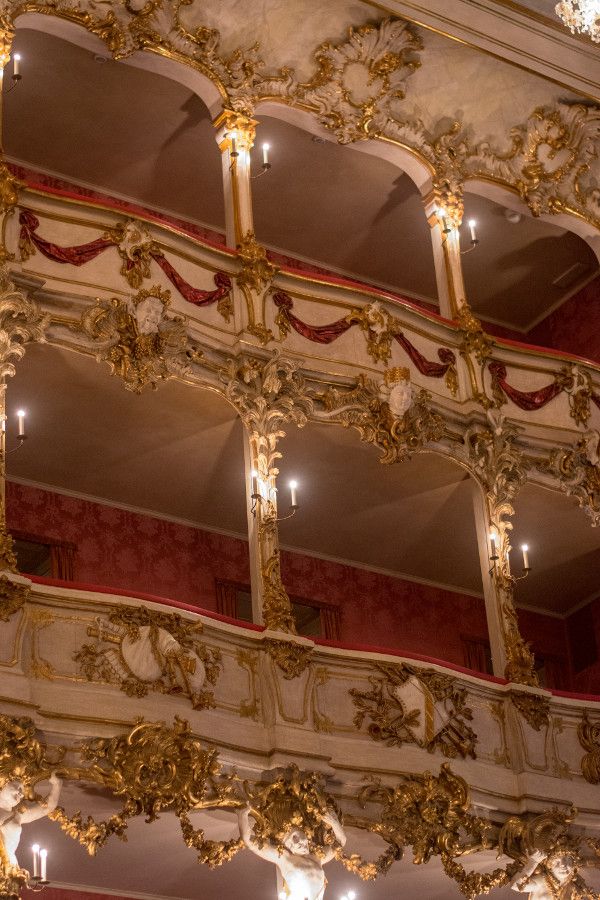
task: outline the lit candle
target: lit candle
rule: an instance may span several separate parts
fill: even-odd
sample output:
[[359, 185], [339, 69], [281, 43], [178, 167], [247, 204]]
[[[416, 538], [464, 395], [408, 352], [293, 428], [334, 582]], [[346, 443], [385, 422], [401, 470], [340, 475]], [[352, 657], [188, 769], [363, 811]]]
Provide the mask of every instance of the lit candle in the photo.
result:
[[18, 77], [20, 74], [20, 62], [21, 58], [20, 54], [15, 54], [13, 58], [13, 77]]
[[491, 558], [494, 559], [497, 557], [496, 546], [496, 542], [494, 533], [490, 533]]
[[25, 437], [25, 428], [24, 423], [25, 415], [25, 411], [20, 410], [17, 412], [18, 422], [18, 437]]
[[3, 433], [6, 431], [6, 418], [4, 417], [2, 417], [1, 424], [1, 429]]
[[270, 146], [268, 143], [264, 143], [262, 147], [263, 151], [263, 166], [267, 166], [269, 165], [268, 156], [268, 152], [270, 148]]
[[236, 156], [238, 155], [236, 147], [236, 135], [234, 131], [232, 134], [231, 132], [231, 156], [235, 157]]
[[48, 852], [47, 849], [40, 849], [40, 858], [41, 868], [40, 874], [42, 882], [47, 880], [47, 856]]
[[289, 485], [291, 493], [291, 508], [298, 508], [297, 495], [297, 483], [294, 479]]
[[251, 493], [254, 498], [259, 494], [258, 488], [258, 474], [256, 470], [252, 470], [251, 475]]
[[530, 568], [528, 552], [528, 545], [524, 544], [521, 549], [523, 554], [523, 570], [529, 570]]
[[40, 848], [38, 844], [32, 845], [33, 863], [33, 877], [35, 878], [39, 877], [39, 858]]
[[476, 232], [475, 227], [476, 229], [476, 221], [472, 219], [468, 221], [468, 225], [470, 229], [471, 239], [472, 243], [475, 243], [477, 241]]
[[354, 890], [350, 890], [347, 894], [348, 900], [356, 900], [356, 893]]
[[445, 211], [441, 208], [438, 208], [437, 213], [438, 218], [441, 219], [443, 233], [449, 233], [451, 229], [449, 228]]

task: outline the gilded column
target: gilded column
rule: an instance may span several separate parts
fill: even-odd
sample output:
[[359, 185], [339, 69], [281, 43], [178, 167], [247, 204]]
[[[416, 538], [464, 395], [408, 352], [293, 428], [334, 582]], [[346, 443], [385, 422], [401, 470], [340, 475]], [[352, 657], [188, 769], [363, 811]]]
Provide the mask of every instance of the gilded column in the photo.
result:
[[290, 422], [303, 427], [312, 408], [312, 400], [308, 397], [305, 382], [294, 363], [276, 354], [266, 361], [248, 357], [231, 362], [225, 394], [238, 410], [246, 430], [246, 452], [248, 513], [253, 612], [255, 621], [274, 631], [296, 634], [289, 598], [281, 580], [279, 550], [277, 494], [277, 461], [281, 456], [278, 446], [280, 439], [285, 436], [284, 426]]
[[268, 260], [266, 250], [257, 241], [255, 236], [252, 205], [250, 152], [254, 143], [257, 121], [243, 114], [226, 109], [213, 121], [217, 132], [217, 140], [221, 152], [226, 215], [226, 238], [228, 246], [236, 248], [242, 266], [235, 280], [245, 300], [246, 314], [246, 330], [265, 345], [274, 337], [265, 324], [265, 296], [277, 269]]
[[14, 25], [7, 15], [0, 15], [0, 265], [14, 257], [7, 249], [5, 236], [7, 220], [13, 213], [18, 201], [18, 191], [22, 187], [22, 183], [12, 175], [5, 161], [4, 154], [3, 125], [3, 86], [5, 70], [11, 58], [11, 51], [14, 34]]
[[4, 261], [0, 266], [0, 420], [1, 424], [0, 451], [0, 619], [5, 621], [22, 605], [26, 598], [29, 582], [17, 574], [16, 561], [13, 549], [13, 543], [6, 524], [5, 489], [6, 449], [6, 402], [7, 380], [15, 374], [15, 365], [24, 355], [26, 341], [44, 341], [44, 331], [48, 317], [41, 315], [35, 304], [13, 285]]
[[533, 654], [520, 633], [514, 601], [514, 588], [517, 579], [512, 575], [510, 565], [510, 533], [513, 528], [509, 518], [514, 514], [513, 501], [526, 479], [526, 463], [521, 450], [516, 442], [517, 429], [497, 411], [488, 415], [489, 425], [482, 429], [474, 426], [466, 435], [473, 471], [479, 483], [476, 488], [474, 506], [485, 600], [494, 674], [515, 683], [538, 686]]

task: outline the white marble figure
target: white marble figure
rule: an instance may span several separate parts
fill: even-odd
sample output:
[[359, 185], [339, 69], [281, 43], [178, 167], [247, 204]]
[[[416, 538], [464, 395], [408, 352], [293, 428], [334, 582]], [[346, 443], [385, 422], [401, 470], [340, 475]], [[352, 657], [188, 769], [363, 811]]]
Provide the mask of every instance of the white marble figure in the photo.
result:
[[[293, 828], [285, 836], [282, 849], [266, 844], [260, 848], [252, 835], [252, 827], [250, 821], [251, 810], [247, 807], [238, 811], [240, 834], [246, 846], [261, 858], [275, 864], [278, 868], [284, 882], [288, 900], [323, 900], [326, 882], [323, 865], [332, 860], [335, 854], [335, 847], [326, 847], [323, 857], [311, 852], [308, 838], [301, 828]], [[323, 817], [323, 822], [331, 827], [339, 846], [343, 847], [346, 842], [346, 836], [340, 823], [334, 813], [330, 812]]]
[[158, 332], [159, 326], [163, 318], [164, 306], [163, 301], [157, 297], [149, 296], [142, 300], [136, 305], [135, 314], [138, 332], [142, 335], [153, 334]]
[[388, 405], [391, 413], [396, 419], [401, 419], [412, 405], [414, 398], [414, 391], [410, 381], [408, 370], [398, 368], [389, 370], [384, 373], [384, 381], [381, 385], [380, 392], [380, 396]]
[[517, 892], [528, 894], [532, 900], [574, 900], [579, 894], [575, 882], [577, 871], [576, 861], [570, 853], [561, 851], [548, 855], [539, 850], [533, 852], [524, 868], [510, 883], [510, 887]]
[[44, 803], [30, 803], [24, 800], [24, 790], [22, 782], [17, 779], [7, 781], [0, 790], [0, 863], [5, 856], [11, 866], [19, 867], [16, 853], [20, 840], [23, 825], [44, 817], [54, 810], [57, 805], [62, 782], [53, 772], [49, 779], [51, 789]]

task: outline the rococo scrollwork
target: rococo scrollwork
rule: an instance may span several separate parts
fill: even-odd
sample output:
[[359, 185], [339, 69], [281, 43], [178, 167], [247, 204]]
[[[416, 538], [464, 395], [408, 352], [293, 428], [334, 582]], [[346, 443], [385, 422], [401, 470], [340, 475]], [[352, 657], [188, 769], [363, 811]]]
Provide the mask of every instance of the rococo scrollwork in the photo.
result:
[[376, 674], [369, 677], [371, 688], [367, 690], [351, 689], [350, 693], [357, 711], [354, 717], [354, 725], [360, 729], [367, 720], [367, 732], [373, 740], [382, 742], [389, 746], [400, 746], [412, 743], [433, 753], [437, 748], [447, 757], [475, 757], [477, 736], [469, 724], [473, 716], [466, 702], [467, 690], [457, 685], [455, 678], [431, 669], [420, 669], [407, 663], [396, 664], [377, 664]]
[[221, 668], [221, 655], [219, 650], [208, 647], [198, 639], [203, 630], [200, 622], [187, 621], [176, 613], [161, 613], [142, 607], [119, 606], [112, 609], [105, 622], [99, 616], [95, 624], [87, 628], [88, 636], [95, 638], [95, 642], [83, 645], [74, 657], [82, 674], [89, 680], [119, 684], [121, 690], [131, 697], [143, 697], [151, 691], [187, 697], [196, 710], [214, 706], [213, 692], [206, 687], [215, 685]]

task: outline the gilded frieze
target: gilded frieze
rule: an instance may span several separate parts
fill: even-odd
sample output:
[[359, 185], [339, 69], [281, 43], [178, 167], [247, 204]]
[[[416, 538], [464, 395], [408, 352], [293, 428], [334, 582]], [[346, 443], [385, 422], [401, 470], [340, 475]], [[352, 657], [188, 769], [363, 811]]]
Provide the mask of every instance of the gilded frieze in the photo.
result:
[[208, 647], [198, 639], [202, 631], [202, 623], [188, 621], [174, 613], [160, 613], [147, 608], [119, 606], [110, 611], [106, 624], [101, 618], [87, 628], [87, 634], [95, 639], [94, 643], [84, 644], [74, 655], [80, 672], [90, 681], [118, 684], [121, 690], [131, 697], [143, 697], [151, 691], [188, 698], [195, 710], [215, 706], [213, 692], [208, 688], [216, 684], [221, 668], [221, 654], [217, 649]]
[[421, 669], [406, 663], [397, 665], [381, 664], [376, 665], [377, 675], [369, 676], [370, 690], [349, 689], [356, 710], [354, 725], [359, 729], [368, 721], [367, 732], [372, 739], [393, 746], [401, 747], [404, 743], [415, 744], [431, 753], [438, 749], [447, 757], [476, 757], [477, 736], [469, 724], [473, 717], [471, 708], [467, 705], [467, 690], [458, 685], [455, 678], [430, 669]]

